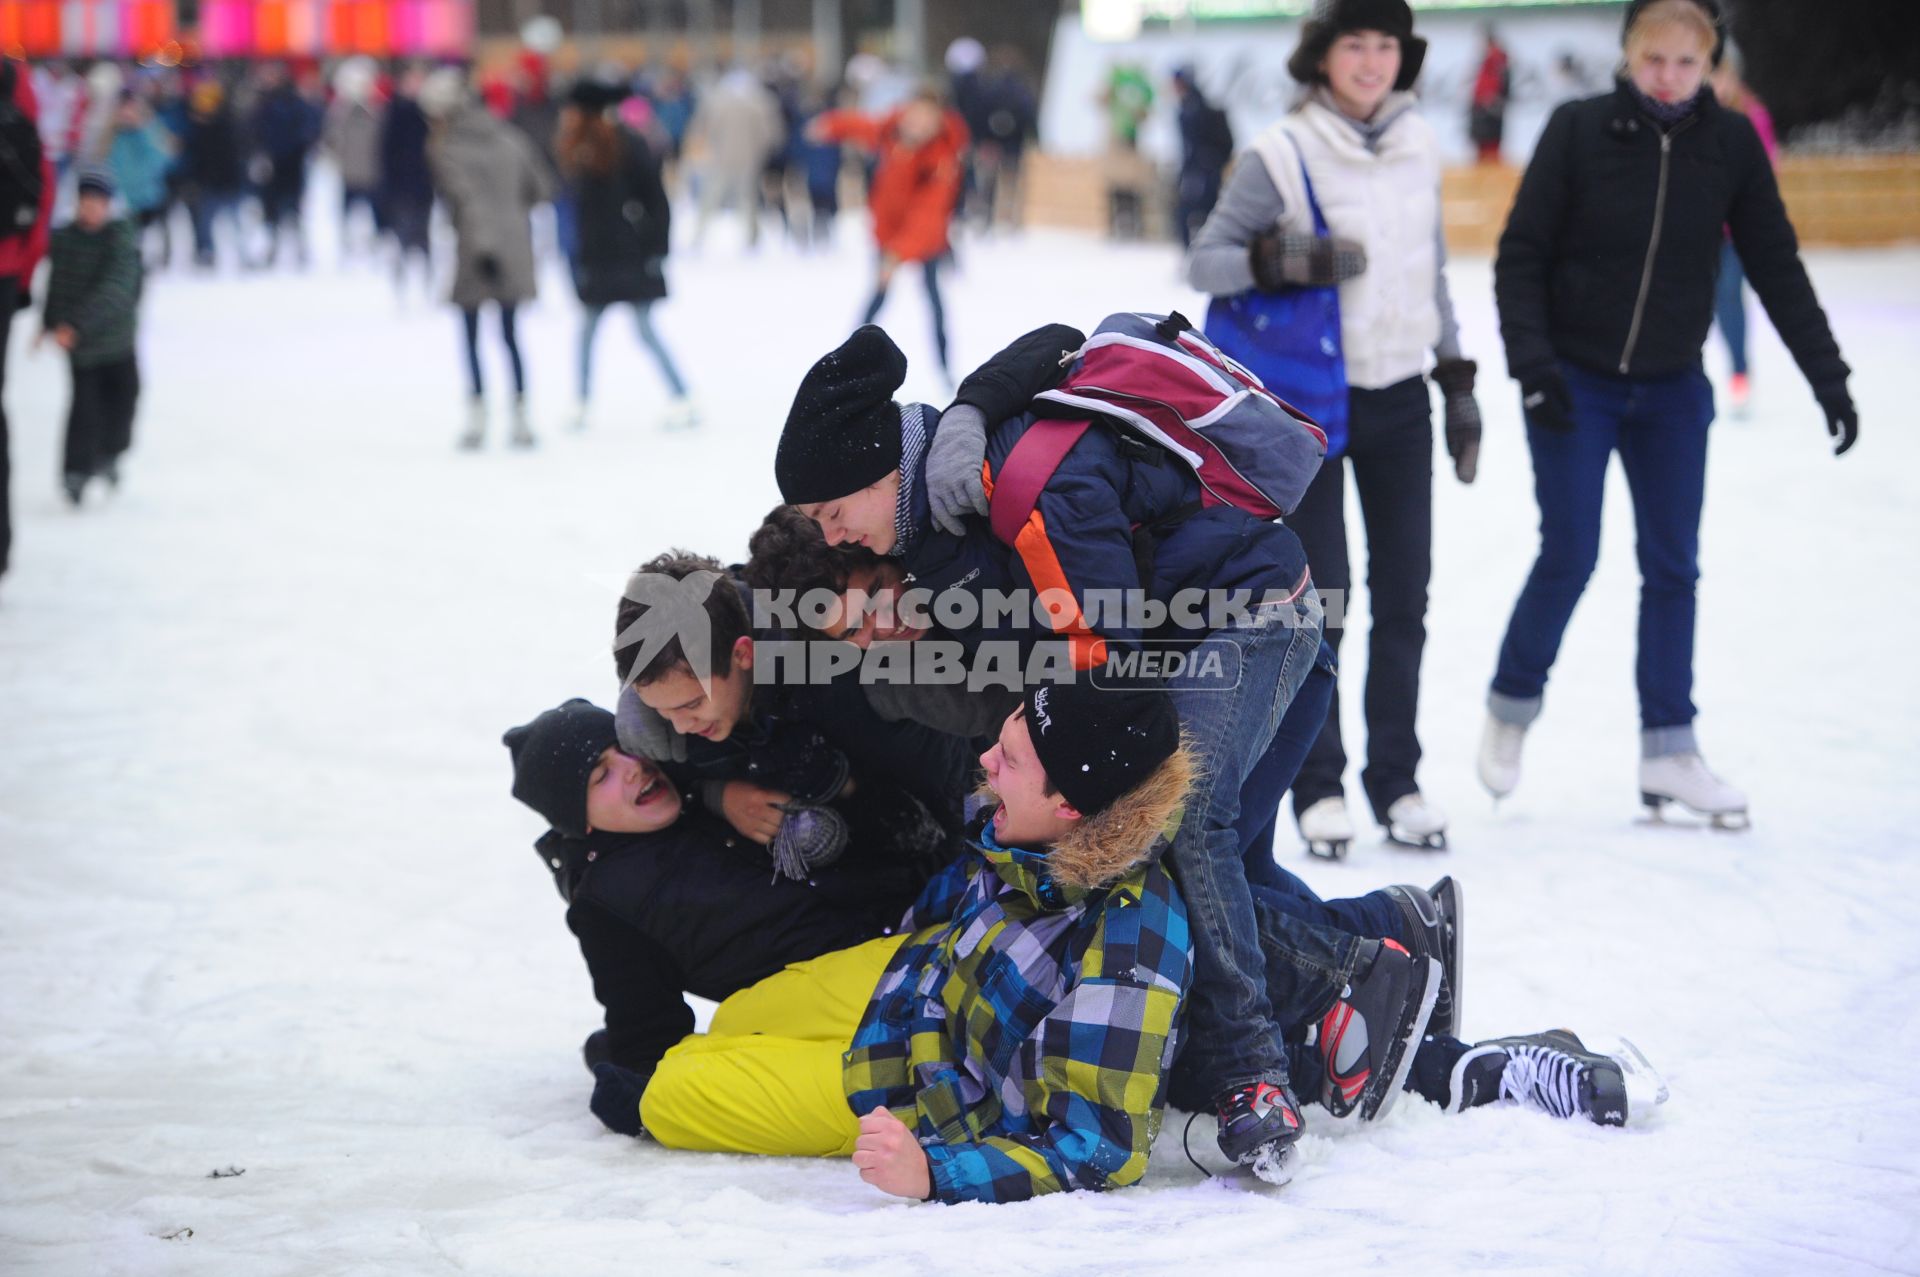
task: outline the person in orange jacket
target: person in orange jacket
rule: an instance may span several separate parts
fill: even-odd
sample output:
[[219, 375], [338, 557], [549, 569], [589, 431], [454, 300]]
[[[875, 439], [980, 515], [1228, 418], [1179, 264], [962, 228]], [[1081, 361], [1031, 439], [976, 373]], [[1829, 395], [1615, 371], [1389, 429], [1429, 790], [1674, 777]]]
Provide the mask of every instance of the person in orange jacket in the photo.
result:
[[926, 87], [901, 106], [881, 117], [850, 110], [824, 111], [808, 126], [809, 139], [818, 142], [851, 142], [875, 156], [868, 200], [880, 257], [875, 290], [861, 323], [872, 323], [882, 307], [895, 272], [902, 264], [920, 262], [931, 311], [937, 354], [942, 375], [951, 386], [944, 307], [938, 280], [939, 263], [949, 255], [948, 231], [962, 186], [962, 159], [970, 141], [961, 116], [946, 106], [938, 92]]

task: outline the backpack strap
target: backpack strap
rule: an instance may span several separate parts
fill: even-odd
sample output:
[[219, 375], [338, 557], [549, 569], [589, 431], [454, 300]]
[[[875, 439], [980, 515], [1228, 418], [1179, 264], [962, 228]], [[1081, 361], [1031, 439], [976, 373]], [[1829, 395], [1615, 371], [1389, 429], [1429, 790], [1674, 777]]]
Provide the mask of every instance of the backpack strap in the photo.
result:
[[1037, 418], [1014, 446], [996, 473], [990, 503], [990, 523], [996, 538], [1011, 547], [1037, 505], [1038, 498], [1063, 459], [1090, 427], [1091, 420], [1064, 421]]

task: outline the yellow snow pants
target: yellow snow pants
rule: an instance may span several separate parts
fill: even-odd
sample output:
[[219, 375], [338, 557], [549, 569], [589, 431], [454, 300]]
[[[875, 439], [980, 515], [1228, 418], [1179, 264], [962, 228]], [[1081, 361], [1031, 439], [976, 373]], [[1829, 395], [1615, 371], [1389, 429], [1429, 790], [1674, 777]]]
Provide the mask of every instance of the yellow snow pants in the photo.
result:
[[646, 1132], [664, 1146], [681, 1149], [800, 1156], [851, 1156], [859, 1130], [842, 1087], [842, 1060], [883, 971], [905, 936], [887, 936], [795, 964], [727, 998], [718, 1008], [706, 1034], [691, 1034], [667, 1051], [647, 1086], [639, 1109]]

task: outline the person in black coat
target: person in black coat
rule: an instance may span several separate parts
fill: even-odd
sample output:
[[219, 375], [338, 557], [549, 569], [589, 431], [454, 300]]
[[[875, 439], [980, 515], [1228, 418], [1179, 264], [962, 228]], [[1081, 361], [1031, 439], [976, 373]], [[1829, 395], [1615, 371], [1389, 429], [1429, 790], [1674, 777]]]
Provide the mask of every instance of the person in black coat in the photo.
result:
[[610, 306], [623, 303], [633, 305], [640, 338], [656, 362], [672, 398], [662, 423], [669, 429], [697, 425], [697, 417], [676, 364], [653, 326], [651, 308], [668, 293], [663, 268], [669, 250], [670, 206], [662, 181], [660, 161], [643, 137], [613, 119], [611, 111], [627, 94], [625, 89], [585, 79], [576, 84], [563, 111], [555, 148], [556, 160], [576, 222], [572, 277], [584, 311], [579, 346], [579, 424], [584, 426], [590, 399], [592, 345], [601, 317]]
[[423, 283], [431, 283], [432, 271], [429, 236], [434, 193], [426, 152], [430, 124], [417, 99], [425, 74], [416, 67], [407, 69], [399, 79], [395, 94], [384, 114], [379, 145], [380, 178], [377, 197], [384, 226], [396, 239], [395, 288], [404, 289], [407, 264], [411, 257], [419, 261]]
[[1173, 81], [1179, 100], [1178, 120], [1182, 144], [1182, 158], [1178, 178], [1176, 205], [1176, 227], [1183, 249], [1190, 246], [1193, 235], [1204, 225], [1219, 198], [1223, 174], [1233, 156], [1234, 138], [1226, 112], [1208, 100], [1197, 84], [1194, 68], [1184, 65], [1173, 72]]
[[178, 171], [191, 216], [195, 246], [195, 266], [209, 268], [216, 263], [215, 222], [222, 219], [230, 223], [236, 243], [240, 243], [241, 231], [237, 211], [245, 177], [238, 130], [221, 83], [210, 79], [197, 84], [190, 95], [190, 112], [181, 152]]
[[1766, 311], [1815, 392], [1839, 454], [1854, 445], [1859, 421], [1847, 387], [1848, 371], [1808, 278], [1765, 151], [1749, 119], [1722, 107], [1702, 79], [1723, 44], [1717, 0], [1633, 0], [1626, 13], [1626, 77], [1608, 94], [1560, 105], [1545, 127], [1499, 243], [1494, 286], [1510, 373], [1521, 385], [1542, 528], [1541, 551], [1513, 612], [1499, 656], [1479, 760], [1480, 778], [1497, 797], [1517, 785], [1523, 734], [1536, 716], [1563, 633], [1598, 556], [1605, 477], [1613, 451], [1619, 451], [1632, 496], [1642, 579], [1637, 679], [1642, 721], [1641, 791], [1649, 807], [1676, 801], [1721, 823], [1744, 824], [1746, 797], [1706, 769], [1693, 731], [1692, 672], [1699, 529], [1713, 398], [1700, 358], [1713, 313], [1723, 233], [1730, 236]]
[[928, 867], [905, 864], [852, 845], [840, 860], [798, 881], [774, 874], [766, 851], [727, 827], [651, 763], [618, 751], [613, 714], [577, 697], [504, 734], [514, 764], [513, 794], [552, 826], [534, 845], [567, 906], [566, 923], [578, 941], [606, 1021], [582, 1046], [588, 1067], [607, 1061], [646, 1077], [664, 1053], [695, 1027], [685, 994], [717, 1001], [792, 964], [893, 932], [929, 876]]

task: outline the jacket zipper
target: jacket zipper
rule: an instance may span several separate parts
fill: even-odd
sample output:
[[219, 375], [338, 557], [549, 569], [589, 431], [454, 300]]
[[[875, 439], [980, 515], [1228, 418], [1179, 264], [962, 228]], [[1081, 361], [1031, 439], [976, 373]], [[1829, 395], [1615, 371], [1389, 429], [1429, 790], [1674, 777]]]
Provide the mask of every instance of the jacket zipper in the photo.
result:
[[1661, 158], [1652, 231], [1644, 263], [1641, 283], [1619, 367], [1620, 375], [1627, 375], [1640, 332], [1664, 220], [1664, 206], [1668, 185], [1672, 137], [1697, 119], [1697, 112], [1682, 121], [1670, 132], [1663, 131], [1660, 138]]

